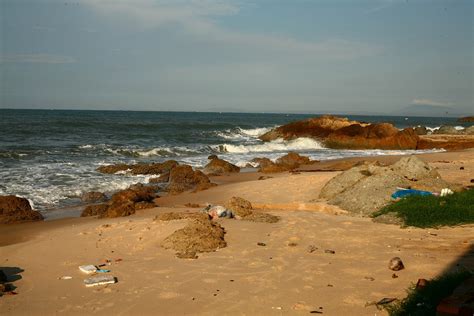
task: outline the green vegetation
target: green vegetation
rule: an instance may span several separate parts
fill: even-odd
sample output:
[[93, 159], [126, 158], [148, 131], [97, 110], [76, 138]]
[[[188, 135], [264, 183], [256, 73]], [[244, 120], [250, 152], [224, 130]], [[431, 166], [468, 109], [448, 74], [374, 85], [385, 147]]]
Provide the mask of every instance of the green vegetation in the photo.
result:
[[466, 271], [463, 271], [444, 275], [438, 278], [432, 280], [424, 287], [417, 290], [414, 284], [408, 291], [408, 296], [400, 302], [391, 304], [385, 308], [391, 316], [401, 316], [403, 315], [418, 316], [436, 315], [436, 308], [440, 301], [451, 294], [455, 288], [472, 275], [472, 274]]
[[423, 228], [445, 226], [450, 226], [462, 224], [474, 223], [474, 190], [461, 191], [445, 197], [427, 196], [411, 196], [404, 198], [385, 207], [371, 216], [376, 217], [385, 214], [393, 214], [403, 220], [405, 225]]

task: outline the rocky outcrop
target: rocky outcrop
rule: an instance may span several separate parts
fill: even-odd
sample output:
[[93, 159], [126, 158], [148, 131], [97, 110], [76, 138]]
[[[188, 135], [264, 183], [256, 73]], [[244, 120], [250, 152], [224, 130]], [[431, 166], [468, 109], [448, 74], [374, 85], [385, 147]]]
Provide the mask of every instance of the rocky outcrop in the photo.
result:
[[443, 188], [450, 188], [457, 191], [457, 186], [452, 185], [441, 179], [439, 173], [421, 160], [414, 156], [409, 156], [401, 159], [390, 167], [384, 167], [374, 163], [365, 163], [354, 167], [338, 175], [329, 181], [323, 188], [320, 194], [320, 198], [325, 199], [331, 204], [337, 205], [343, 209], [357, 215], [368, 216], [380, 209], [391, 201], [391, 196], [399, 187], [433, 191], [439, 192]]
[[179, 165], [171, 170], [169, 178], [169, 182], [167, 188], [169, 194], [178, 194], [187, 191], [192, 190], [196, 192], [199, 191], [205, 190], [216, 185], [210, 181], [208, 177], [202, 172], [198, 170], [193, 170], [192, 166], [186, 165]]
[[319, 138], [323, 138], [329, 135], [333, 132], [341, 128], [360, 123], [356, 121], [351, 121], [346, 118], [337, 117], [337, 116], [324, 115], [319, 117], [293, 122], [276, 128], [260, 136], [259, 138], [264, 141], [270, 141], [281, 138], [287, 140], [295, 139], [300, 137]]
[[474, 116], [466, 116], [468, 117], [463, 117], [458, 119], [458, 122], [474, 122]]
[[237, 166], [224, 160], [219, 158], [215, 155], [211, 155], [209, 159], [210, 159], [210, 162], [204, 167], [203, 172], [208, 175], [219, 175], [231, 173], [236, 173], [240, 172], [240, 168]]
[[316, 139], [323, 142], [325, 146], [332, 148], [343, 149], [416, 149], [418, 139], [418, 135], [410, 128], [400, 131], [392, 125], [387, 123], [372, 124], [368, 124], [355, 121], [351, 121], [346, 118], [325, 115], [320, 117], [295, 122], [284, 125], [270, 131], [261, 136], [260, 139], [264, 141], [269, 141], [281, 138], [287, 140], [303, 137], [308, 137]]
[[19, 197], [12, 195], [6, 196], [0, 196], [0, 224], [7, 224], [43, 220], [43, 216], [39, 212], [32, 209], [30, 204], [28, 200], [24, 198]]
[[128, 216], [134, 214], [137, 210], [156, 207], [152, 200], [155, 198], [155, 190], [153, 187], [145, 186], [140, 184], [138, 185], [134, 185], [125, 190], [115, 193], [109, 202], [101, 204], [87, 206], [81, 214], [82, 217], [91, 216], [97, 216], [101, 218], [107, 217], [110, 218]]
[[149, 175], [169, 173], [174, 167], [179, 166], [177, 162], [173, 160], [169, 160], [162, 163], [140, 164], [134, 164], [130, 165], [124, 164], [119, 164], [103, 166], [97, 168], [97, 171], [108, 174], [112, 174], [116, 173], [120, 171], [125, 171], [129, 170], [130, 173], [136, 175], [140, 174]]

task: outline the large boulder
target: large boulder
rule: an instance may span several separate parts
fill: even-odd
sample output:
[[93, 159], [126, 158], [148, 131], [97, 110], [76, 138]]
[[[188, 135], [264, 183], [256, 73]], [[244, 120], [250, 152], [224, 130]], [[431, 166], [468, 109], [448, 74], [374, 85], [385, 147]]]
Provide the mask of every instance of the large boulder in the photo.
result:
[[400, 131], [391, 124], [387, 123], [372, 124], [368, 124], [355, 121], [351, 121], [346, 118], [325, 115], [320, 117], [289, 123], [272, 130], [259, 137], [264, 141], [269, 141], [281, 138], [287, 140], [303, 137], [308, 137], [316, 139], [323, 142], [325, 146], [332, 148], [363, 149], [416, 149], [418, 140], [418, 136], [412, 128], [410, 128]]
[[0, 224], [20, 223], [21, 222], [36, 221], [43, 220], [43, 216], [39, 212], [32, 209], [30, 204], [28, 200], [24, 198], [19, 197], [12, 195], [6, 196], [0, 196]]
[[427, 135], [429, 131], [425, 126], [418, 126], [414, 128], [415, 133], [418, 135]]
[[452, 185], [441, 179], [438, 172], [432, 168], [415, 156], [410, 156], [403, 158], [391, 166], [387, 167], [381, 166], [376, 163], [366, 163], [358, 165], [338, 175], [330, 180], [322, 189], [319, 197], [352, 213], [358, 215], [367, 216], [377, 211], [386, 205], [391, 201], [391, 195], [399, 188], [409, 188], [433, 191], [439, 191], [443, 188], [447, 187], [455, 190], [456, 186]]
[[198, 191], [204, 190], [209, 188], [215, 186], [204, 173], [198, 170], [193, 170], [192, 166], [186, 165], [179, 165], [171, 170], [169, 178], [169, 183], [167, 189], [170, 194], [178, 194], [187, 191], [191, 190]]
[[232, 211], [235, 217], [243, 220], [257, 222], [274, 223], [278, 222], [280, 218], [271, 214], [261, 212], [257, 212], [253, 210], [252, 204], [248, 201], [240, 197], [233, 197], [225, 204], [225, 208]]
[[210, 158], [210, 162], [204, 167], [203, 171], [205, 174], [212, 175], [218, 175], [232, 173], [236, 173], [240, 172], [240, 168], [237, 166], [224, 160], [219, 158], [215, 155], [211, 155]]

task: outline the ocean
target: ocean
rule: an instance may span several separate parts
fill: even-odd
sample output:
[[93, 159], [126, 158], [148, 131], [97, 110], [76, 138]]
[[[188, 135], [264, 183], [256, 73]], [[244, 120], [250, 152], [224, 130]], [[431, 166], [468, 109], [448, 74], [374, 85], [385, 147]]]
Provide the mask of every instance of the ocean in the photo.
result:
[[[116, 175], [105, 175], [97, 172], [96, 168], [102, 165], [117, 163], [158, 162], [171, 159], [197, 167], [203, 167], [207, 162], [207, 157], [212, 153], [239, 166], [245, 166], [251, 159], [262, 156], [274, 159], [290, 151], [295, 151], [319, 160], [356, 156], [365, 156], [399, 154], [404, 151], [364, 150], [337, 150], [327, 149], [314, 139], [302, 138], [291, 141], [275, 141], [263, 144], [257, 137], [272, 128], [286, 123], [315, 116], [315, 114], [226, 113], [102, 111], [50, 110], [24, 110], [0, 109], [0, 195], [14, 194], [29, 199], [35, 209], [39, 210], [48, 217], [51, 211], [80, 205], [80, 197], [84, 192], [95, 191], [111, 193], [138, 182], [147, 183], [149, 176]], [[422, 117], [347, 116], [352, 119], [368, 122], [390, 122], [399, 128], [422, 125], [434, 128], [444, 125], [464, 126], [454, 118]]]

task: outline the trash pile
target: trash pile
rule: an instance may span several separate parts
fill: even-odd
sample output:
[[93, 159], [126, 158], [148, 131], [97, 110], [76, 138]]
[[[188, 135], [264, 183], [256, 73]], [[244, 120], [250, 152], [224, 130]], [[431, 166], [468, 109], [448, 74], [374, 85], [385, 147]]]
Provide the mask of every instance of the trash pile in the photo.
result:
[[[337, 205], [343, 209], [358, 215], [367, 216], [377, 211], [389, 203], [392, 199], [392, 193], [395, 198], [416, 194], [420, 195], [441, 192], [447, 194], [458, 189], [456, 185], [451, 184], [442, 179], [437, 170], [433, 168], [415, 156], [408, 156], [401, 159], [393, 165], [386, 167], [382, 166], [377, 163], [362, 163], [338, 175], [329, 181], [322, 189], [319, 197], [328, 201], [330, 204]], [[406, 188], [411, 191], [403, 192]]]

